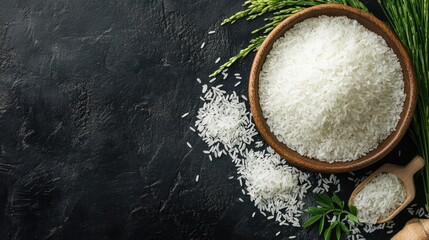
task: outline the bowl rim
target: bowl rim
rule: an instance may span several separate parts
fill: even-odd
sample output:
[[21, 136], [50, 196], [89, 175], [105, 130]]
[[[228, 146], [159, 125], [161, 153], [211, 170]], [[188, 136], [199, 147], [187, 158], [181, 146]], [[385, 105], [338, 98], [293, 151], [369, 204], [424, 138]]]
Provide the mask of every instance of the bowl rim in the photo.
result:
[[[287, 161], [299, 167], [312, 171], [324, 173], [341, 173], [361, 169], [374, 163], [381, 159], [385, 156], [398, 144], [405, 134], [411, 122], [416, 105], [417, 99], [417, 84], [415, 78], [415, 74], [411, 59], [406, 50], [399, 39], [385, 23], [368, 13], [348, 6], [337, 4], [320, 4], [322, 5], [313, 6], [292, 15], [275, 27], [263, 42], [256, 54], [251, 68], [248, 87], [250, 108], [252, 113], [255, 124], [261, 135], [271, 148]], [[356, 20], [367, 29], [382, 37], [398, 57], [403, 72], [404, 90], [406, 97], [399, 121], [394, 131], [373, 150], [367, 154], [353, 161], [330, 163], [301, 155], [289, 148], [283, 143], [278, 140], [270, 130], [263, 115], [259, 102], [259, 73], [274, 42], [297, 23], [309, 18], [316, 17], [321, 15], [334, 16], [344, 16]], [[374, 30], [369, 29], [369, 27], [374, 28]]]

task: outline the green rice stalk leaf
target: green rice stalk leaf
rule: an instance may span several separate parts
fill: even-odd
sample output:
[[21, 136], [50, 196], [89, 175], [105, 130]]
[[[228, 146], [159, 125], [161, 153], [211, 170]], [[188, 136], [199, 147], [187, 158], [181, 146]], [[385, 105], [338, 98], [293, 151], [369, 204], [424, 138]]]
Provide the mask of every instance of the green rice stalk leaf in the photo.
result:
[[411, 124], [410, 135], [417, 147], [419, 154], [425, 159], [426, 163], [422, 173], [423, 183], [426, 199], [426, 209], [429, 210], [429, 109], [429, 18], [429, 0], [378, 0], [386, 15], [390, 26], [398, 36], [410, 55], [415, 69], [418, 88], [419, 89], [416, 110]]
[[247, 56], [249, 53], [257, 51], [266, 37], [265, 35], [253, 39], [251, 40], [249, 45], [245, 48], [241, 50], [240, 50], [239, 54], [236, 55], [232, 57], [226, 62], [219, 67], [215, 72], [210, 75], [210, 77], [214, 77], [221, 73], [222, 71], [226, 69], [239, 60]]

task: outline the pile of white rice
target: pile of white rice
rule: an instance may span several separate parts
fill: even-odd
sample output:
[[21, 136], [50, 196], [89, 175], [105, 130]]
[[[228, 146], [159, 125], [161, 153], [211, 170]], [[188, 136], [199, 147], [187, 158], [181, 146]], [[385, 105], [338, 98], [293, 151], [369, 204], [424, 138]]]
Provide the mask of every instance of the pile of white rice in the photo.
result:
[[360, 221], [364, 223], [375, 224], [379, 218], [386, 218], [404, 202], [406, 196], [406, 192], [400, 180], [396, 175], [389, 173], [383, 173], [373, 179], [355, 196], [354, 203], [358, 210], [358, 217]]
[[204, 91], [204, 97], [203, 95], [204, 104], [198, 111], [197, 119], [195, 125], [199, 135], [208, 145], [210, 147], [209, 152], [218, 157], [224, 154], [229, 154], [235, 158], [239, 153], [243, 154], [248, 144], [253, 143], [253, 138], [257, 133], [254, 124], [251, 120], [251, 116], [244, 103], [239, 101], [238, 95], [234, 92], [231, 94], [226, 94], [226, 91], [221, 89], [223, 85], [219, 85], [215, 87], [211, 87], [208, 91]]
[[355, 160], [371, 151], [394, 130], [399, 120], [405, 98], [403, 76], [397, 56], [381, 37], [368, 30], [356, 21], [343, 17], [320, 16], [320, 17], [308, 19], [296, 25], [275, 42], [262, 68], [259, 86], [260, 104], [268, 125], [278, 139], [302, 155], [328, 162]]
[[247, 154], [243, 162], [237, 166], [238, 170], [239, 178], [244, 180], [247, 192], [251, 199], [260, 211], [269, 213], [282, 225], [291, 225], [296, 227], [300, 227], [299, 218], [303, 212], [301, 211], [305, 204], [304, 199], [308, 190], [312, 186], [308, 179], [310, 175], [293, 167], [286, 165], [284, 160], [277, 154], [273, 154], [262, 151], [253, 152], [251, 149]]
[[[198, 111], [197, 119], [195, 125], [198, 134], [210, 149], [204, 151], [210, 159], [219, 157], [223, 155], [229, 155], [237, 167], [238, 179], [241, 185], [245, 187], [250, 198], [261, 213], [269, 219], [275, 219], [281, 225], [291, 225], [296, 227], [300, 226], [299, 218], [302, 213], [302, 209], [305, 203], [304, 199], [308, 190], [311, 186], [308, 174], [286, 164], [284, 160], [270, 148], [260, 151], [252, 150], [253, 137], [257, 134], [255, 126], [251, 119], [251, 114], [235, 92], [228, 94], [222, 88], [222, 84], [209, 89], [204, 88], [203, 105]], [[245, 201], [240, 197], [238, 201]], [[260, 144], [255, 143], [255, 147]]]

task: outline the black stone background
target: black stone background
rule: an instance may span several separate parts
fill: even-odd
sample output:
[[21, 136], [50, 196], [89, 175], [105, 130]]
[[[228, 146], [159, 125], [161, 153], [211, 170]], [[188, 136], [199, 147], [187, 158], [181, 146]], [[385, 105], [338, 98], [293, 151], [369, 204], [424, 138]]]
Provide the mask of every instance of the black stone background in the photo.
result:
[[[169, 0], [0, 0], [0, 239], [259, 239], [286, 239], [290, 235], [297, 235], [297, 239], [317, 239], [316, 231], [289, 227], [283, 227], [259, 214], [250, 218], [255, 209], [247, 196], [243, 196], [238, 182], [227, 178], [236, 175], [234, 166], [227, 156], [212, 162], [201, 152], [206, 146], [189, 128], [193, 123], [200, 104], [199, 97], [201, 86], [194, 81], [198, 76], [207, 82], [209, 73], [216, 69], [215, 59], [220, 56], [224, 60], [246, 45], [250, 32], [259, 22], [241, 22], [229, 27], [219, 27], [221, 20], [239, 10], [243, 1]], [[413, 155], [414, 149], [407, 137], [383, 162], [406, 163]], [[246, 83], [252, 58], [250, 57], [231, 68], [229, 73], [242, 72], [243, 84], [236, 88], [240, 94], [247, 94]], [[343, 180], [341, 196], [347, 198], [354, 186], [347, 186], [346, 175], [340, 175]], [[397, 218], [396, 233], [410, 216], [405, 212]], [[388, 239], [383, 231], [367, 235], [367, 239]], [[367, 4], [380, 15], [374, 1]], [[180, 115], [189, 111], [191, 115], [181, 120]], [[215, 35], [207, 35], [208, 30], [217, 30]], [[309, 205], [313, 204], [313, 196], [308, 194]], [[374, 166], [356, 173], [362, 175]], [[194, 146], [191, 150], [186, 145], [187, 140]], [[231, 89], [235, 81], [231, 81], [226, 89]], [[206, 48], [200, 49], [201, 42], [206, 42]], [[196, 175], [200, 175], [199, 183], [194, 182]], [[244, 204], [238, 201], [239, 196], [244, 199]], [[396, 156], [401, 148], [401, 157]], [[276, 231], [282, 232], [275, 238]]]

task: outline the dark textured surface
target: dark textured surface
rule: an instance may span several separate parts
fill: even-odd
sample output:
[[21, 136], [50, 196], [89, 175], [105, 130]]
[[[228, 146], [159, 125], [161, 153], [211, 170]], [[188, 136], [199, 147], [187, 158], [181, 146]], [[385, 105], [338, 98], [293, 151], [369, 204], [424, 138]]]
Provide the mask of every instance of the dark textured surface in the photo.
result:
[[[243, 22], [231, 27], [219, 28], [220, 20], [240, 9], [241, 1], [109, 0], [0, 0], [0, 239], [274, 239], [286, 239], [290, 235], [297, 235], [299, 239], [317, 239], [315, 230], [281, 227], [257, 214], [255, 218], [250, 217], [255, 209], [247, 197], [242, 196], [239, 184], [227, 178], [235, 175], [235, 168], [227, 157], [211, 163], [201, 151], [206, 146], [189, 128], [201, 103], [198, 98], [201, 89], [195, 80], [198, 76], [203, 78], [216, 68], [214, 61], [218, 56], [224, 59], [239, 50], [248, 40], [248, 31], [256, 24]], [[414, 150], [406, 139], [384, 161], [407, 162]], [[232, 68], [247, 77], [251, 57]], [[395, 233], [409, 216], [405, 213], [398, 218]], [[385, 239], [384, 231], [368, 235], [368, 239]], [[342, 196], [347, 197], [353, 187], [343, 184]], [[208, 29], [217, 29], [216, 35], [207, 35]], [[245, 84], [241, 84], [239, 92], [246, 95]], [[190, 116], [184, 119], [179, 117], [189, 110]], [[186, 146], [186, 140], [195, 146], [192, 150]], [[403, 152], [398, 161], [397, 153], [400, 148]], [[194, 177], [199, 174], [201, 179], [197, 184]], [[200, 49], [201, 42], [206, 42], [206, 48]], [[239, 197], [245, 198], [245, 203], [238, 202]], [[277, 231], [283, 231], [278, 237], [274, 237]]]

